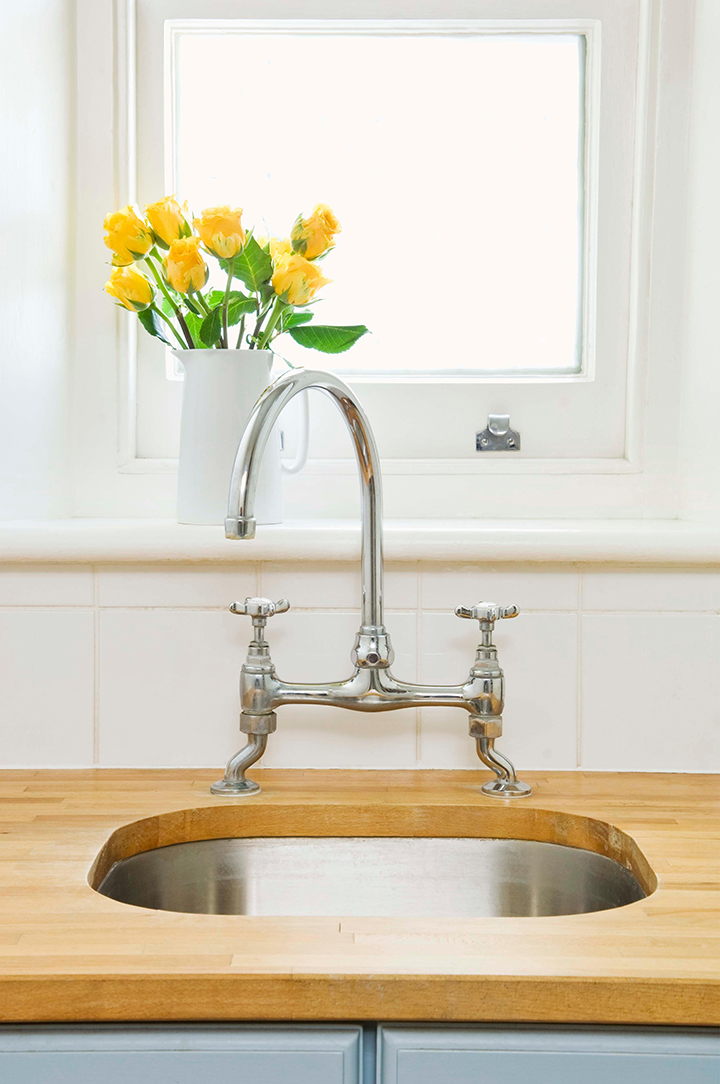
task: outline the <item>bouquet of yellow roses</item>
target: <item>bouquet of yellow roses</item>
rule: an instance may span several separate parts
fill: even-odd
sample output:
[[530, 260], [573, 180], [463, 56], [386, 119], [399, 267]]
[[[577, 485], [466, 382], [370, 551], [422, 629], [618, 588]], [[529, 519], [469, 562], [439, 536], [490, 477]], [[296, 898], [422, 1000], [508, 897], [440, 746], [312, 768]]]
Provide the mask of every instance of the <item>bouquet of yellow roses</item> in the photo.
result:
[[[308, 217], [298, 216], [288, 238], [256, 237], [242, 225], [242, 209], [225, 206], [207, 208], [192, 220], [186, 204], [181, 205], [174, 195], [147, 206], [143, 217], [130, 205], [104, 218], [105, 244], [112, 250], [114, 270], [104, 289], [122, 306], [136, 313], [145, 330], [169, 345], [185, 349], [230, 348], [231, 337], [236, 349], [267, 350], [278, 336], [288, 332], [300, 346], [337, 354], [350, 348], [368, 330], [364, 325], [340, 326], [310, 324], [314, 315], [308, 309], [319, 289], [331, 281], [323, 275], [319, 263], [334, 246], [334, 237], [342, 228], [331, 208], [318, 203]], [[225, 289], [208, 289], [208, 255], [217, 260], [225, 276]], [[229, 330], [239, 325], [237, 336]]]

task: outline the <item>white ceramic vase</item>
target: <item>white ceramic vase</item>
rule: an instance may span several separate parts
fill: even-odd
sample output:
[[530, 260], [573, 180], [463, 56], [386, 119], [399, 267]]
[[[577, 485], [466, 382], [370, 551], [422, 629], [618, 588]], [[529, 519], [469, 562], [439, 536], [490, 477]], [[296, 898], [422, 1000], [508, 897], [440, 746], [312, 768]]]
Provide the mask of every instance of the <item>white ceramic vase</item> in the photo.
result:
[[[178, 484], [177, 517], [179, 523], [222, 525], [225, 519], [230, 479], [236, 451], [254, 404], [270, 382], [273, 351], [196, 349], [172, 351], [183, 367], [185, 373], [183, 396]], [[282, 522], [282, 490], [280, 452], [280, 431], [276, 428], [271, 435], [264, 453], [255, 506], [255, 516], [259, 525]]]

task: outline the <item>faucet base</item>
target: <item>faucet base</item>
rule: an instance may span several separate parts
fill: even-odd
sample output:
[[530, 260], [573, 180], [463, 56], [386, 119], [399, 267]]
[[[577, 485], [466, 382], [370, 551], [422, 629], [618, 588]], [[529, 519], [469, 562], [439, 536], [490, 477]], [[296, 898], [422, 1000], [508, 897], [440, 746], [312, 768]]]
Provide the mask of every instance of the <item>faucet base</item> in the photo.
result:
[[249, 733], [247, 744], [228, 762], [225, 773], [224, 778], [211, 785], [210, 790], [213, 794], [229, 796], [248, 796], [258, 793], [261, 789], [259, 785], [245, 777], [245, 771], [261, 758], [266, 749], [268, 737], [267, 733], [258, 734]]
[[518, 780], [495, 779], [487, 782], [481, 786], [481, 791], [486, 795], [495, 797], [506, 798], [524, 797], [531, 793], [531, 787], [528, 785]]
[[211, 793], [229, 796], [250, 796], [259, 793], [261, 789], [259, 784], [247, 779], [242, 779], [235, 781], [229, 781], [222, 779], [212, 784], [210, 788]]

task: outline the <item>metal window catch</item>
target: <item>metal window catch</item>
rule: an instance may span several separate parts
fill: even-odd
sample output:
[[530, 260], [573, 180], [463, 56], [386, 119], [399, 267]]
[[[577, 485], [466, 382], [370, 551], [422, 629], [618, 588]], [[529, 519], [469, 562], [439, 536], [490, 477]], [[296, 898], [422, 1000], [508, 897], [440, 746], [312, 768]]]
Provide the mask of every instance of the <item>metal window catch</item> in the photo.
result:
[[476, 434], [476, 450], [480, 452], [497, 451], [516, 451], [521, 449], [521, 438], [518, 432], [510, 428], [510, 420], [509, 415], [488, 414], [488, 425], [486, 429]]

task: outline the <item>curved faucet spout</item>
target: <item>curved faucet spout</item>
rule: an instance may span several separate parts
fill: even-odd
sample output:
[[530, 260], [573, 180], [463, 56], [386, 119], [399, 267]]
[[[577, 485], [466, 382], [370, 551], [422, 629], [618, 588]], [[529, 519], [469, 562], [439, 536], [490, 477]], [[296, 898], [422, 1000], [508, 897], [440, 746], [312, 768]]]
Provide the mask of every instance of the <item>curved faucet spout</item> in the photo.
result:
[[295, 395], [310, 388], [317, 388], [331, 397], [342, 413], [353, 441], [358, 465], [361, 493], [361, 530], [362, 626], [368, 629], [383, 629], [382, 495], [378, 453], [373, 434], [363, 409], [352, 390], [333, 373], [300, 369], [295, 369], [276, 380], [262, 395], [253, 409], [236, 455], [231, 480], [225, 529], [226, 537], [233, 539], [251, 539], [255, 534], [254, 504], [261, 460], [269, 435], [283, 410]]

